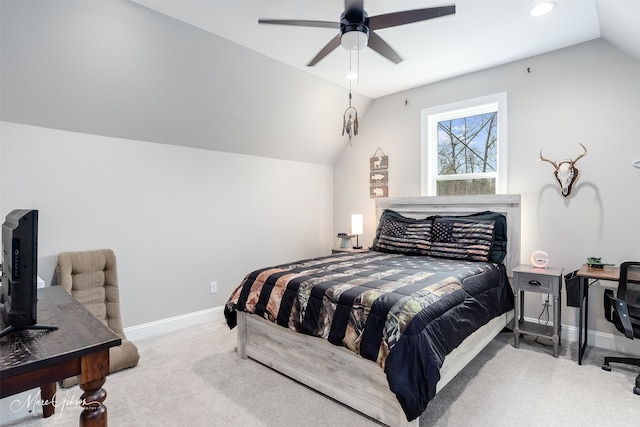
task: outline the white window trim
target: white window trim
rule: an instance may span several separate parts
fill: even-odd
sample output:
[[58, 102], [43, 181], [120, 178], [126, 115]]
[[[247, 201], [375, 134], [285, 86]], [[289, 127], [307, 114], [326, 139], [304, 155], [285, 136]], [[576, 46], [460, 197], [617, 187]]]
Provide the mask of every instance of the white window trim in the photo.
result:
[[[494, 94], [421, 110], [421, 195], [436, 196], [436, 180], [433, 171], [437, 171], [437, 122], [463, 116], [470, 116], [487, 112], [489, 108], [498, 112], [498, 119], [497, 134], [498, 140], [496, 190], [496, 194], [507, 194], [507, 189], [507, 92]], [[450, 178], [457, 179], [465, 175], [455, 175]], [[482, 174], [473, 174], [474, 177], [478, 177]]]

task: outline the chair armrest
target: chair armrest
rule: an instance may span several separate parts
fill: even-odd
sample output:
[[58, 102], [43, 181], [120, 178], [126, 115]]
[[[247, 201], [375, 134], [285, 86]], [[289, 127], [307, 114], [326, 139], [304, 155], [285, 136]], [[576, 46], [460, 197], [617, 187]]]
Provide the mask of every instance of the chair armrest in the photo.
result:
[[625, 336], [630, 339], [634, 339], [634, 334], [633, 329], [629, 315], [628, 310], [627, 303], [624, 301], [614, 297], [610, 297], [611, 305], [615, 310], [625, 331]]

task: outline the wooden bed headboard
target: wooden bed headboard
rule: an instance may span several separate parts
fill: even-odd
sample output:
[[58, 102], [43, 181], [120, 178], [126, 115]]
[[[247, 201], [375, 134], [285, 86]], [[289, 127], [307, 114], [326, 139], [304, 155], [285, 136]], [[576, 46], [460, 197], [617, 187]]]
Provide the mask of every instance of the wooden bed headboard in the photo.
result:
[[385, 209], [390, 209], [398, 212], [408, 217], [417, 218], [435, 214], [450, 215], [464, 215], [488, 210], [504, 214], [507, 220], [507, 253], [504, 263], [507, 268], [508, 277], [512, 277], [512, 271], [520, 262], [520, 237], [521, 227], [520, 194], [512, 195], [483, 195], [461, 196], [427, 196], [384, 198], [375, 198], [376, 210], [376, 216], [378, 220]]

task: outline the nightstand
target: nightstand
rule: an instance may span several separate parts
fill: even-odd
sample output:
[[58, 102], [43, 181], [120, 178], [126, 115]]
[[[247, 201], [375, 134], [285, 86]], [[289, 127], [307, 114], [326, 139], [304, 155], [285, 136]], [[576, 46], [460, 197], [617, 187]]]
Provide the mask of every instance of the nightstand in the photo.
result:
[[[514, 327], [515, 347], [519, 348], [519, 340], [520, 334], [526, 334], [551, 338], [553, 343], [553, 356], [558, 358], [558, 347], [560, 343], [561, 329], [561, 288], [563, 268], [535, 268], [528, 265], [520, 265], [513, 269], [513, 283], [515, 298], [515, 312]], [[553, 311], [552, 321], [553, 325], [551, 326], [524, 320], [524, 292], [529, 292], [545, 294], [549, 294], [553, 299], [552, 305]]]
[[332, 250], [332, 254], [340, 253], [345, 252], [363, 252], [367, 250], [368, 249], [363, 248], [359, 249], [355, 249], [351, 247], [347, 248], [333, 248]]

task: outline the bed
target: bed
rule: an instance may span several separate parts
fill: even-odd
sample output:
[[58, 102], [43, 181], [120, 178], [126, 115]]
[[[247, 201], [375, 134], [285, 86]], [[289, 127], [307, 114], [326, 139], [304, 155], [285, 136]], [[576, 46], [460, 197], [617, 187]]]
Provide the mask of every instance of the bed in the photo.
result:
[[238, 356], [256, 360], [380, 422], [394, 426], [416, 426], [430, 399], [479, 353], [513, 318], [513, 296], [508, 280], [520, 256], [520, 195], [491, 195], [390, 198], [376, 199], [376, 213], [380, 222], [370, 251], [341, 253], [260, 269], [248, 274], [226, 303], [225, 314], [229, 327], [238, 327]]

